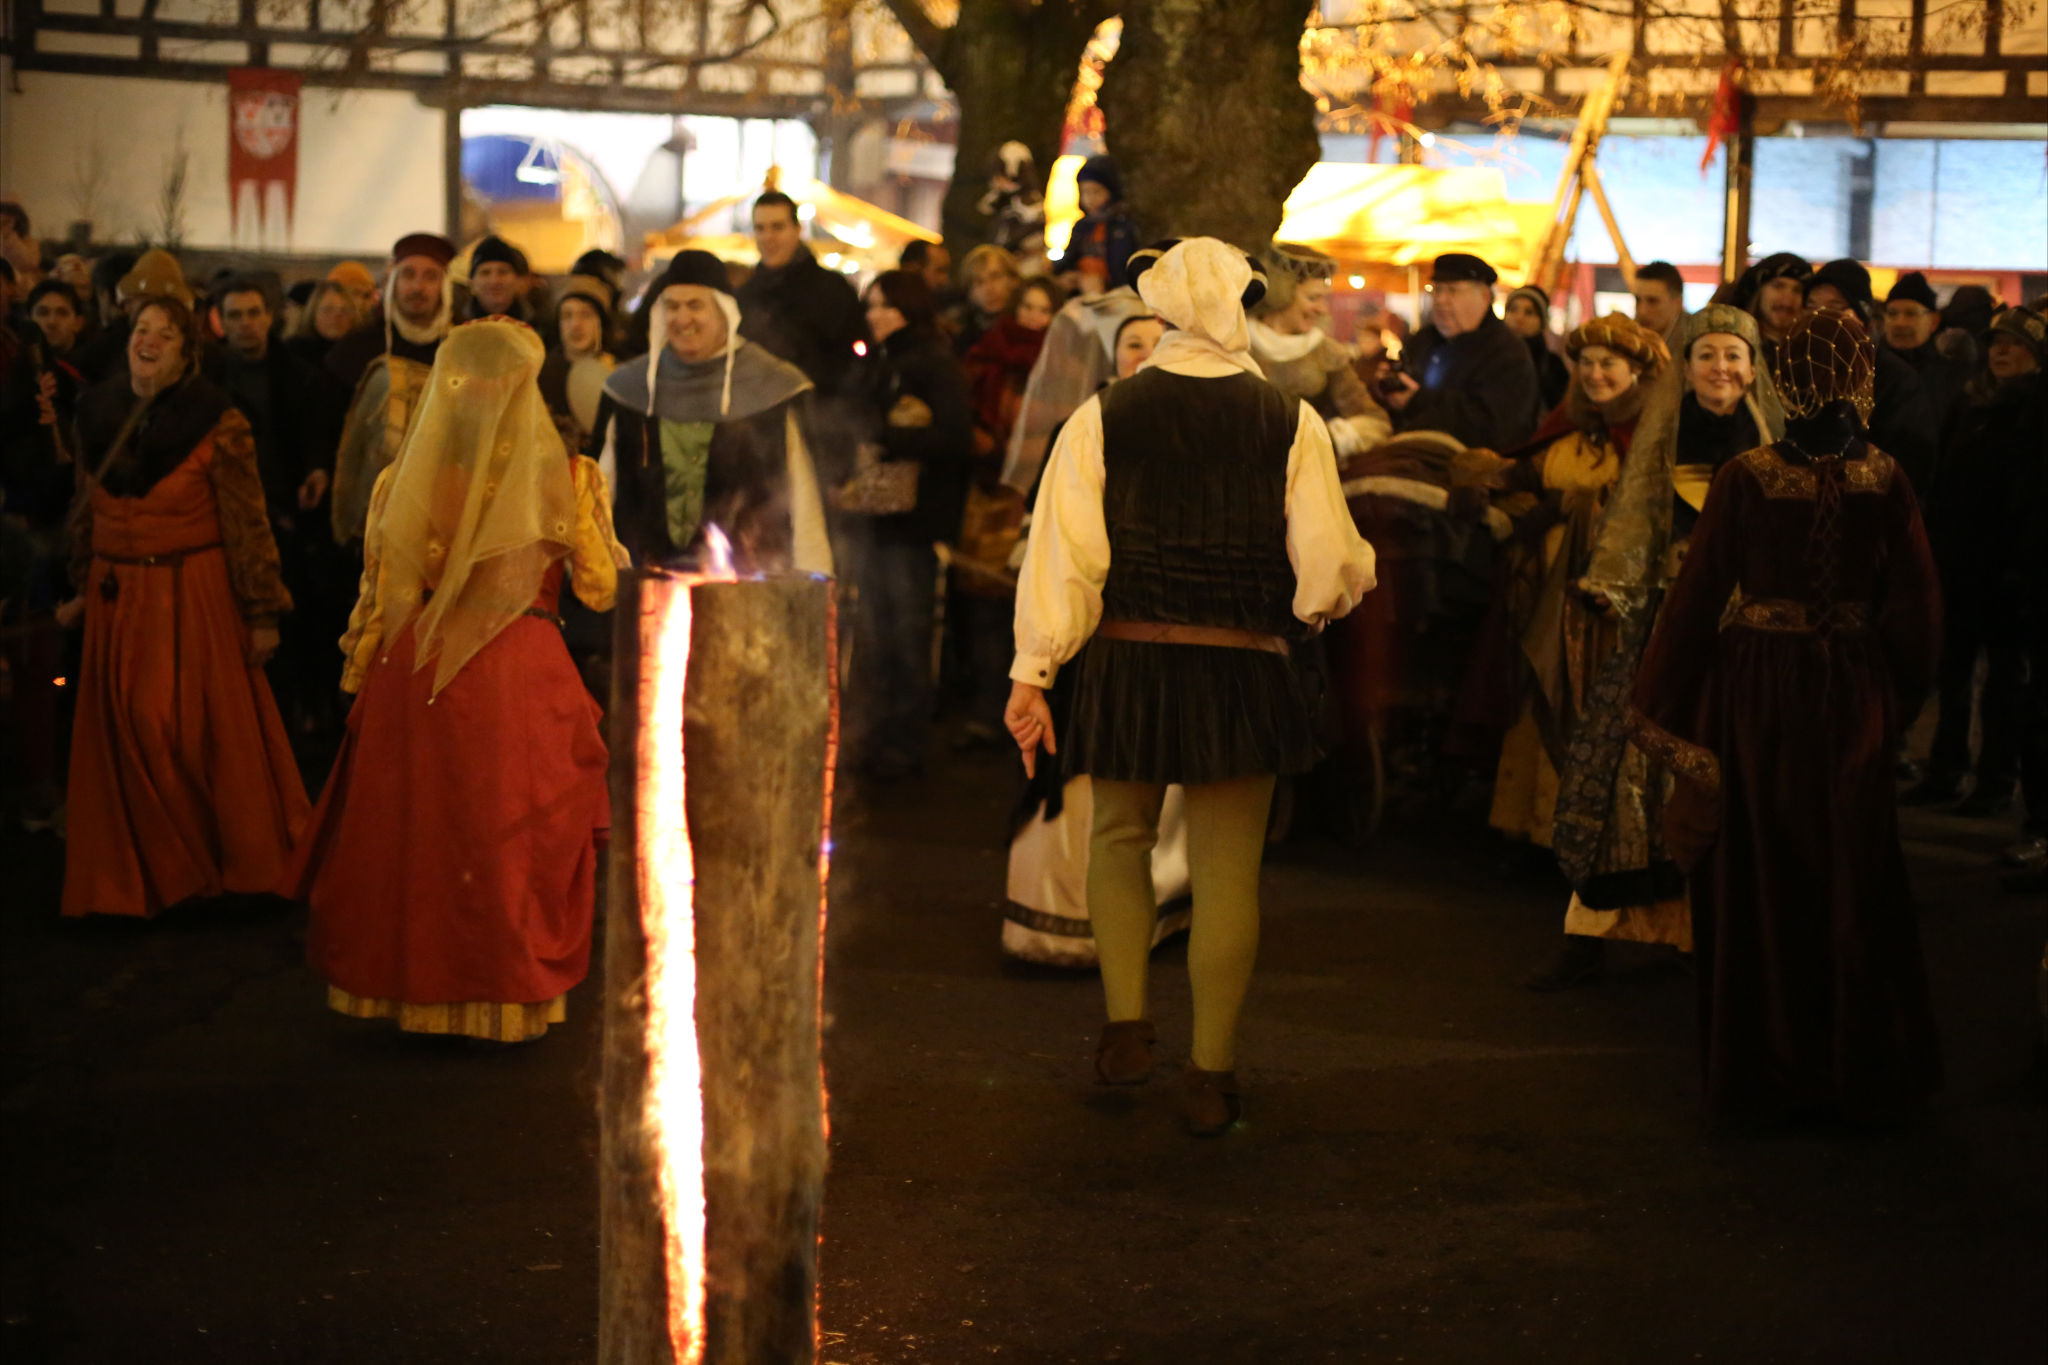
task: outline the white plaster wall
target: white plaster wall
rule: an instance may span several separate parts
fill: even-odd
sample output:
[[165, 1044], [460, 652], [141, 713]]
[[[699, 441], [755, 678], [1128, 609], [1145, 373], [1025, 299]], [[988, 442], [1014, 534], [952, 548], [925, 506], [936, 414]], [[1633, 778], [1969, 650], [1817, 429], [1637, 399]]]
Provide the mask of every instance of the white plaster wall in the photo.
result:
[[40, 235], [55, 236], [79, 214], [78, 175], [97, 147], [107, 169], [96, 235], [102, 240], [154, 239], [159, 233], [158, 201], [165, 171], [181, 139], [188, 155], [184, 244], [196, 248], [250, 248], [380, 256], [405, 232], [444, 229], [443, 117], [403, 91], [340, 91], [308, 86], [302, 97], [297, 203], [289, 241], [282, 231], [281, 205], [274, 205], [267, 235], [261, 236], [246, 200], [239, 238], [231, 230], [226, 178], [228, 137], [226, 85], [21, 72], [18, 89], [0, 93], [0, 191], [24, 203]]

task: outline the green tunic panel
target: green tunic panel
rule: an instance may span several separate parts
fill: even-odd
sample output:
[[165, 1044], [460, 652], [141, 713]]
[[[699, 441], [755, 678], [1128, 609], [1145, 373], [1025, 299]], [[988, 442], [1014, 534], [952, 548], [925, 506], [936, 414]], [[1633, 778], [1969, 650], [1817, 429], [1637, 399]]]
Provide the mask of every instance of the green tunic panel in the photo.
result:
[[689, 546], [696, 536], [702, 520], [711, 443], [716, 424], [709, 421], [674, 421], [663, 419], [659, 422], [668, 531], [671, 543], [679, 549]]

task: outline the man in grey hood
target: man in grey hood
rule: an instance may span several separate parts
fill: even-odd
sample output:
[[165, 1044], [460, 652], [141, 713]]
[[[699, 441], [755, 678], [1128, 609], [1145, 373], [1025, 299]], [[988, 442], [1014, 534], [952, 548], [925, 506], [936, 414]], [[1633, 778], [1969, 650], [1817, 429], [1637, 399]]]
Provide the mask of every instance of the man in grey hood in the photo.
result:
[[653, 349], [642, 361], [623, 364], [606, 382], [591, 441], [616, 490], [615, 521], [620, 539], [640, 565], [697, 566], [715, 557], [721, 536], [739, 572], [796, 571], [831, 574], [832, 557], [812, 455], [811, 383], [799, 369], [739, 336], [739, 309], [722, 262], [707, 252], [683, 251], [651, 286]]

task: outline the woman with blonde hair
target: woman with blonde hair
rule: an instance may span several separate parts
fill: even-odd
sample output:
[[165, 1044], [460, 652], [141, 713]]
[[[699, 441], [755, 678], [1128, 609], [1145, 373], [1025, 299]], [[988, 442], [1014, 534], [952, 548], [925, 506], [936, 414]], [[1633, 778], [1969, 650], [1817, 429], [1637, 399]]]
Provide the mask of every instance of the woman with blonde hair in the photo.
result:
[[598, 839], [608, 827], [605, 750], [591, 701], [563, 643], [557, 607], [564, 574], [586, 606], [608, 610], [625, 557], [612, 533], [609, 491], [594, 461], [567, 453], [536, 383], [545, 349], [525, 324], [496, 317], [457, 326], [441, 346], [399, 459], [379, 476], [372, 495], [361, 593], [344, 640], [344, 689], [357, 694], [340, 755], [285, 886], [310, 906], [309, 960], [327, 982], [330, 1007], [354, 1017], [394, 1018], [402, 1029], [514, 1042], [536, 1037], [564, 1017], [565, 995], [588, 971]]
[[312, 291], [286, 344], [309, 363], [323, 367], [328, 353], [339, 340], [362, 324], [364, 313], [354, 297], [344, 285], [330, 278], [319, 282]]
[[955, 353], [963, 357], [1002, 320], [1014, 311], [1024, 279], [1021, 267], [1015, 257], [1000, 246], [985, 244], [970, 250], [960, 268], [960, 279], [966, 284], [966, 300], [953, 318], [952, 334]]

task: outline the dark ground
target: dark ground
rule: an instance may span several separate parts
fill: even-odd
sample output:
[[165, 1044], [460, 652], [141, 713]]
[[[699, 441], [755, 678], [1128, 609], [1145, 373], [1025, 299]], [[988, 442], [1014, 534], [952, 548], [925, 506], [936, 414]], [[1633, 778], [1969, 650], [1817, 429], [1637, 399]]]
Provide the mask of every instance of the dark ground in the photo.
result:
[[[1918, 815], [1908, 829], [1951, 1075], [1928, 1121], [1891, 1135], [1703, 1136], [1696, 1110], [1689, 978], [1645, 952], [1612, 984], [1562, 998], [1531, 995], [1518, 983], [1556, 947], [1564, 897], [1541, 882], [1502, 882], [1463, 823], [1413, 820], [1362, 853], [1303, 839], [1269, 859], [1265, 942], [1244, 1033], [1249, 1124], [1213, 1143], [1180, 1134], [1169, 1083], [1112, 1095], [1086, 1083], [1099, 999], [1093, 979], [1006, 967], [997, 950], [1006, 761], [953, 759], [926, 785], [893, 789], [841, 819], [828, 975], [833, 1142], [824, 1249], [824, 1360], [849, 1365], [991, 1361], [1204, 1365], [1208, 1362], [2038, 1362], [2048, 1359], [2048, 1113], [2032, 1073], [2035, 973], [2048, 923], [2041, 899], [2001, 895], [1992, 863], [2005, 828]], [[61, 846], [48, 836], [0, 837], [0, 1161], [5, 1174], [0, 1350], [8, 1362], [588, 1362], [595, 1356], [595, 987], [576, 992], [568, 1025], [521, 1049], [419, 1038], [329, 1014], [302, 957], [302, 916], [267, 904], [172, 914], [153, 924], [58, 921]], [[1185, 969], [1169, 946], [1154, 977], [1164, 1044], [1186, 1046]]]

